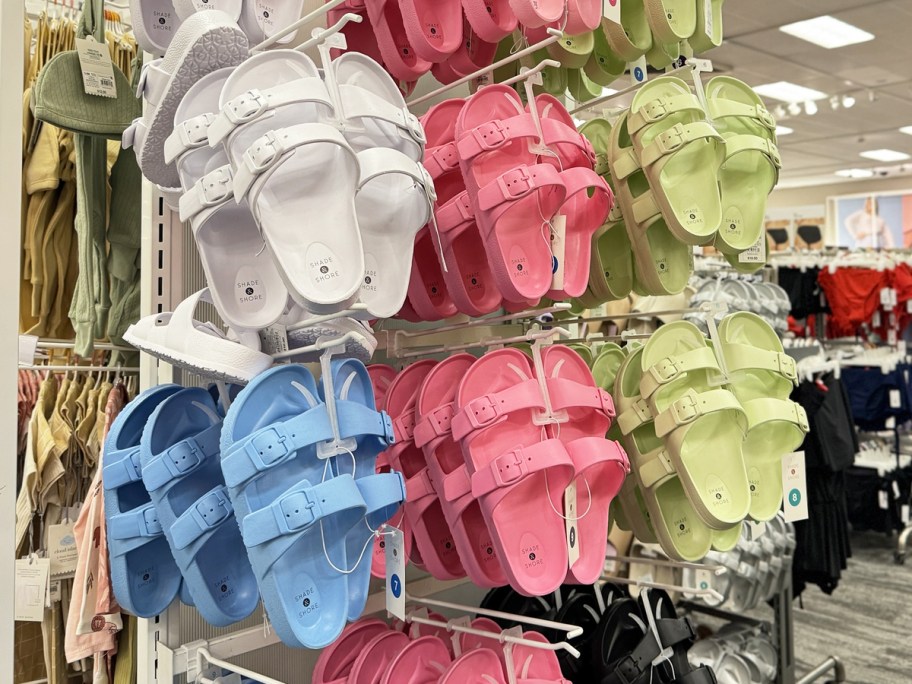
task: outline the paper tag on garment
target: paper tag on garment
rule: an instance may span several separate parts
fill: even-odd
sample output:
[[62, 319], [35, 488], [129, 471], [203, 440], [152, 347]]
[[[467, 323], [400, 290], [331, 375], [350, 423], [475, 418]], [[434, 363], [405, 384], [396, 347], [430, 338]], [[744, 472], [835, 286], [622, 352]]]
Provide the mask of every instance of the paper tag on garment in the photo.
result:
[[74, 531], [74, 522], [60, 524], [51, 525], [48, 530], [48, 552], [50, 563], [50, 572], [52, 577], [75, 573], [78, 557], [78, 551]]
[[880, 293], [880, 298], [881, 304], [884, 308], [888, 310], [893, 308], [894, 304], [893, 298], [894, 298], [893, 290], [890, 288], [883, 288]]
[[892, 430], [896, 428], [896, 420], [895, 416], [889, 416], [885, 421], [885, 429]]
[[874, 328], [879, 328], [881, 325], [881, 315], [879, 310], [876, 310], [873, 314], [871, 323]]
[[567, 219], [566, 215], [559, 214], [554, 216], [550, 223], [550, 241], [552, 257], [552, 289], [559, 290], [563, 289], [564, 285], [565, 262], [566, 248], [566, 223]]
[[889, 390], [889, 402], [890, 408], [901, 408], [901, 394], [900, 390], [896, 389]]
[[603, 17], [616, 24], [621, 24], [621, 4], [622, 0], [603, 0], [603, 11], [602, 13]]
[[384, 529], [385, 551], [386, 581], [386, 611], [402, 620], [406, 620], [405, 599], [405, 563], [404, 536], [402, 531], [394, 527], [387, 527]]
[[903, 504], [901, 507], [901, 520], [904, 525], [908, 525], [910, 521], [910, 506], [907, 504]]
[[645, 55], [643, 55], [635, 61], [629, 64], [631, 79], [631, 85], [636, 85], [644, 82], [648, 80], [647, 65]]
[[50, 565], [49, 559], [37, 557], [33, 555], [27, 558], [15, 560], [15, 598], [14, 619], [18, 621], [42, 622], [46, 603]]
[[700, 590], [705, 591], [711, 588], [713, 573], [708, 570], [702, 569], [696, 571], [694, 576], [695, 588]]
[[878, 503], [879, 509], [884, 510], [889, 510], [889, 493], [885, 490], [880, 490], [878, 493]]
[[899, 499], [901, 496], [899, 485], [897, 480], [893, 479], [891, 483], [895, 499]]
[[906, 305], [907, 313], [912, 313], [912, 299], [910, 299], [906, 301]]
[[285, 352], [289, 350], [288, 336], [286, 326], [277, 323], [259, 331], [259, 335], [261, 343], [261, 351], [266, 354], [275, 354]]
[[50, 583], [47, 601], [50, 604], [56, 603], [62, 601], [62, 595], [61, 586], [63, 580], [51, 580]]
[[580, 556], [580, 537], [578, 527], [578, 502], [576, 481], [574, 481], [565, 489], [564, 496], [564, 505], [565, 525], [569, 559], [569, 567], [572, 568], [578, 560]]
[[890, 328], [887, 333], [887, 344], [891, 346], [895, 346], [897, 341], [897, 334], [895, 328]]
[[39, 341], [39, 337], [31, 335], [19, 335], [18, 340], [18, 360], [20, 365], [29, 365], [34, 364], [37, 350], [37, 345]]
[[[462, 654], [461, 639], [462, 633], [454, 629], [451, 637], [451, 641], [455, 658], [459, 658]], [[450, 622], [453, 626], [471, 627], [471, 618], [466, 615], [457, 617]]]
[[766, 259], [767, 238], [764, 232], [753, 245], [738, 255], [738, 259], [739, 263], [764, 263]]
[[88, 38], [84, 39], [76, 38], [76, 46], [81, 68], [84, 88], [86, 94], [110, 98], [117, 98], [117, 93], [112, 60], [106, 43], [100, 43]]
[[786, 522], [794, 522], [808, 519], [808, 511], [805, 460], [805, 454], [802, 450], [785, 456], [782, 461], [782, 478], [784, 498], [784, 518]]
[[707, 1], [703, 3], [704, 5], [704, 28], [706, 36], [711, 37], [713, 36], [714, 27], [713, 6], [712, 2]]

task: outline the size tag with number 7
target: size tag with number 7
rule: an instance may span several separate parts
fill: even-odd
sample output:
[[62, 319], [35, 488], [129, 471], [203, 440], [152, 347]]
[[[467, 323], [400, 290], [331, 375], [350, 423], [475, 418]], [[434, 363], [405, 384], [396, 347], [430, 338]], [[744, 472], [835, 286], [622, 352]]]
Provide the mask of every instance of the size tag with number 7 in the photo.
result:
[[386, 608], [388, 612], [401, 620], [406, 620], [405, 603], [405, 568], [404, 537], [402, 531], [394, 527], [384, 528], [385, 549], [386, 583]]

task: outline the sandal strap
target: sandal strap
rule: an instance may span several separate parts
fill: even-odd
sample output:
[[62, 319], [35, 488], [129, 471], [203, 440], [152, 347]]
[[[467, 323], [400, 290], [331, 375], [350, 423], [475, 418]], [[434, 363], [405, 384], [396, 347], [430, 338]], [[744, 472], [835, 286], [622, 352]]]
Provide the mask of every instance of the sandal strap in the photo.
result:
[[463, 464], [449, 474], [445, 475], [442, 482], [434, 482], [436, 489], [443, 500], [454, 503], [465, 497], [470, 499], [463, 505], [459, 507], [460, 511], [464, 509], [472, 499], [472, 484], [467, 465]]
[[459, 169], [459, 155], [455, 141], [440, 146], [426, 150], [423, 163], [428, 172], [433, 179], [439, 178], [446, 173]]
[[723, 138], [711, 124], [705, 121], [698, 121], [687, 124], [676, 124], [654, 138], [652, 142], [640, 151], [640, 158], [644, 168], [649, 167], [663, 157], [673, 154], [687, 144], [702, 139], [708, 139], [722, 142]]
[[317, 143], [328, 143], [335, 144], [354, 155], [353, 151], [341, 133], [336, 129], [326, 124], [316, 123], [305, 123], [292, 126], [276, 131], [270, 131], [254, 141], [246, 151], [234, 174], [234, 191], [236, 199], [245, 197], [257, 179], [282, 162], [286, 155], [305, 145]]
[[768, 422], [779, 421], [793, 424], [806, 434], [809, 430], [809, 424], [806, 410], [799, 404], [788, 399], [764, 398], [758, 398], [744, 403], [743, 407], [747, 416], [749, 429], [757, 425]]
[[720, 118], [733, 117], [749, 118], [758, 122], [771, 131], [775, 131], [776, 125], [775, 119], [763, 104], [749, 104], [725, 98], [709, 98], [707, 104], [707, 111], [711, 119], [715, 120]]
[[436, 439], [449, 435], [452, 430], [452, 422], [455, 410], [455, 403], [451, 402], [438, 407], [423, 415], [415, 426], [414, 431], [414, 438], [416, 446], [423, 447]]
[[341, 512], [360, 508], [366, 510], [365, 502], [354, 479], [349, 475], [341, 475], [312, 486], [309, 481], [303, 480], [285, 492], [273, 503], [246, 516], [241, 527], [245, 545], [249, 548], [265, 543], [282, 536], [298, 534], [311, 527], [323, 519]]
[[693, 371], [710, 369], [718, 370], [719, 366], [713, 349], [708, 346], [704, 346], [673, 357], [666, 357], [645, 370], [640, 381], [640, 394], [647, 400], [658, 390], [665, 385], [677, 379], [682, 375]]
[[[405, 480], [406, 501], [410, 504], [419, 504], [427, 499], [437, 499], [437, 494], [435, 488], [430, 476], [429, 469], [425, 466], [413, 476]], [[419, 505], [419, 509], [423, 510], [426, 506]]]
[[692, 643], [697, 636], [689, 618], [684, 617], [675, 619], [662, 619], [656, 620], [656, 630], [659, 634], [657, 639], [655, 631], [649, 628], [643, 638], [630, 654], [626, 655], [613, 664], [613, 672], [602, 681], [613, 684], [634, 684], [646, 675], [652, 667], [653, 661], [667, 648], [671, 648], [682, 643]]
[[391, 124], [397, 128], [401, 137], [413, 141], [423, 147], [427, 141], [424, 129], [418, 117], [413, 114], [406, 106], [399, 106], [370, 91], [355, 84], [338, 84], [342, 106], [342, 111], [346, 120], [363, 118], [376, 119]]
[[482, 153], [498, 149], [511, 141], [531, 137], [538, 138], [538, 133], [531, 115], [526, 112], [506, 119], [494, 119], [463, 133], [456, 142], [457, 150], [462, 161], [469, 161]]
[[137, 85], [136, 92], [136, 98], [141, 98], [153, 106], [157, 106], [166, 92], [168, 84], [172, 75], [159, 67], [165, 58], [158, 58], [143, 65]]
[[480, 211], [490, 211], [508, 202], [514, 202], [527, 196], [539, 189], [549, 187], [564, 187], [564, 183], [558, 170], [550, 164], [536, 164], [530, 166], [522, 165], [504, 173], [478, 190], [477, 199], [477, 206]]
[[475, 221], [474, 212], [467, 190], [458, 195], [445, 203], [436, 207], [435, 212], [438, 229], [442, 236], [446, 236], [449, 241], [453, 240]]
[[210, 172], [199, 179], [189, 190], [182, 194], [179, 200], [179, 213], [181, 221], [187, 221], [191, 220], [208, 208], [223, 204], [233, 198], [233, 185], [231, 169], [230, 165], [225, 165]]
[[488, 427], [513, 412], [535, 408], [545, 409], [544, 400], [537, 380], [527, 380], [500, 391], [475, 398], [461, 409], [457, 409], [452, 421], [453, 440], [460, 441], [474, 431]]
[[606, 153], [598, 152], [595, 155], [593, 169], [600, 177], [610, 176], [611, 171], [609, 158]]
[[[406, 498], [406, 489], [404, 479], [401, 473], [397, 472], [380, 473], [357, 478], [355, 481], [367, 507], [366, 516], [370, 516], [378, 512], [382, 512], [392, 507], [398, 507]], [[378, 524], [385, 522], [391, 517], [387, 514]]]
[[596, 160], [596, 155], [591, 142], [576, 129], [559, 120], [548, 118], [540, 118], [545, 146], [549, 147], [559, 144], [568, 144], [578, 148], [588, 158], [590, 171]]
[[729, 159], [737, 154], [750, 151], [760, 152], [766, 156], [774, 167], [778, 170], [782, 166], [780, 153], [777, 146], [772, 140], [759, 136], [747, 134], [729, 136], [725, 138], [725, 160]]
[[175, 548], [180, 549], [186, 548], [203, 536], [213, 531], [232, 516], [234, 511], [225, 486], [218, 486], [203, 496], [186, 510], [172, 525], [170, 530], [172, 542]]
[[392, 418], [393, 432], [395, 436], [396, 443], [401, 446], [405, 442], [414, 441], [414, 433], [418, 420], [417, 409], [413, 406], [404, 411], [394, 418]]
[[559, 410], [574, 408], [588, 408], [593, 409], [601, 413], [611, 421], [616, 417], [616, 409], [612, 398], [606, 390], [592, 385], [587, 385], [565, 378], [548, 378], [546, 382], [551, 403], [552, 409]]
[[724, 343], [723, 350], [727, 368], [730, 373], [746, 370], [755, 370], [768, 371], [782, 376], [797, 385], [798, 376], [796, 361], [790, 356], [782, 352], [759, 349], [752, 345], [736, 343]]
[[[617, 442], [606, 438], [605, 437], [581, 437], [565, 444], [578, 476], [584, 475], [586, 470], [592, 466], [607, 462], [614, 462], [620, 465], [625, 475], [629, 472], [630, 468], [626, 452]], [[620, 486], [621, 479], [617, 483]]]
[[105, 453], [102, 474], [103, 486], [105, 490], [112, 490], [142, 480], [142, 471], [139, 446], [135, 446], [124, 449]]
[[647, 454], [643, 454], [642, 459], [638, 459], [637, 471], [641, 485], [644, 489], [648, 489], [660, 484], [671, 477], [677, 475], [673, 462], [667, 450], [663, 448], [659, 448]]
[[190, 150], [209, 145], [208, 130], [215, 119], [215, 114], [205, 113], [175, 124], [173, 131], [166, 139], [164, 143], [164, 158], [168, 165]]
[[379, 437], [384, 446], [389, 446], [395, 443], [394, 428], [390, 417], [384, 410], [378, 411], [357, 401], [336, 399], [335, 404], [340, 437], [345, 438], [369, 436]]
[[642, 168], [642, 165], [633, 147], [627, 147], [619, 150], [609, 158], [609, 164], [611, 176], [615, 181], [622, 180], [629, 177]]
[[653, 219], [661, 214], [661, 210], [658, 204], [654, 193], [650, 190], [648, 190], [634, 200], [632, 204], [634, 222], [639, 225], [651, 225]]
[[209, 144], [214, 146], [223, 141], [238, 127], [262, 117], [266, 113], [284, 106], [298, 103], [315, 102], [332, 107], [331, 99], [324, 83], [318, 78], [300, 78], [266, 89], [253, 88], [225, 103], [209, 127], [208, 136]]
[[655, 418], [651, 409], [645, 399], [639, 397], [632, 403], [631, 407], [617, 415], [616, 422], [623, 435], [628, 435], [646, 423], [653, 422]]
[[211, 457], [217, 457], [220, 451], [220, 439], [222, 424], [220, 421], [196, 435], [182, 440], [164, 450], [163, 452], [155, 456], [142, 467], [142, 477], [146, 488], [150, 493], [178, 479], [184, 478], [197, 470]]
[[704, 110], [698, 98], [693, 93], [682, 93], [677, 95], [658, 97], [645, 103], [639, 109], [630, 111], [627, 118], [627, 129], [631, 137], [648, 126], [663, 120], [672, 114], [687, 111], [704, 113]]
[[716, 678], [712, 671], [707, 666], [699, 666], [693, 670], [674, 680], [674, 684], [717, 684]]
[[477, 499], [500, 488], [511, 487], [532, 474], [563, 466], [574, 467], [571, 458], [562, 442], [557, 439], [548, 439], [529, 446], [518, 446], [493, 459], [487, 466], [471, 475], [471, 486], [472, 496]]
[[698, 393], [691, 389], [670, 405], [655, 418], [656, 436], [662, 438], [671, 433], [678, 428], [692, 423], [705, 415], [722, 411], [737, 411], [743, 414], [744, 410], [733, 393], [726, 389], [719, 389]]
[[425, 194], [429, 199], [429, 208], [437, 198], [432, 178], [423, 165], [414, 161], [402, 152], [390, 148], [376, 147], [359, 152], [357, 156], [361, 170], [358, 188], [359, 190], [372, 180], [378, 177], [389, 174], [396, 173], [409, 177], [421, 186]]
[[162, 535], [163, 531], [155, 506], [150, 502], [129, 511], [110, 516], [107, 520], [107, 533], [110, 538], [120, 540], [130, 540], [140, 538], [154, 538]]

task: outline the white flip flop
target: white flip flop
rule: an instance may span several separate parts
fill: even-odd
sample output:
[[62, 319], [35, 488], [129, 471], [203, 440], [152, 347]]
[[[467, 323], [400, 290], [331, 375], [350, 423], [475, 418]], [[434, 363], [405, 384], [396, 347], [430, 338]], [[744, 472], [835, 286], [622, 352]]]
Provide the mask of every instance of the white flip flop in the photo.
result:
[[243, 0], [173, 0], [175, 10], [178, 16], [181, 20], [185, 20], [195, 13], [213, 10], [221, 11], [228, 15], [236, 22], [239, 20], [243, 3]]
[[272, 357], [231, 340], [219, 329], [211, 323], [195, 320], [193, 316], [200, 302], [212, 302], [207, 288], [189, 297], [176, 307], [174, 313], [163, 313], [147, 316], [129, 327], [124, 335], [125, 341], [139, 349], [171, 364], [207, 377], [233, 382], [245, 383], [272, 366]]
[[165, 188], [178, 188], [180, 181], [175, 165], [165, 162], [164, 143], [173, 131], [175, 113], [189, 88], [203, 76], [219, 69], [239, 65], [247, 56], [248, 45], [246, 37], [228, 15], [216, 10], [194, 14], [182, 23], [162, 59], [151, 62], [144, 66], [138, 89], [145, 102], [143, 118], [137, 120], [124, 132], [122, 142], [124, 147], [134, 147], [139, 167], [148, 180]]
[[172, 0], [130, 0], [129, 6], [131, 22], [133, 26], [133, 32], [137, 43], [143, 50], [157, 56], [164, 55], [181, 24], [182, 20], [174, 5]]
[[165, 143], [165, 161], [176, 163], [183, 191], [179, 206], [181, 221], [190, 221], [213, 303], [224, 322], [235, 331], [256, 330], [272, 325], [282, 316], [288, 300], [287, 289], [269, 251], [263, 248], [263, 239], [246, 202], [234, 202], [231, 168], [223, 148], [212, 149], [208, 145], [207, 130], [217, 110], [221, 91], [233, 69], [227, 68], [206, 75], [188, 90], [176, 113], [174, 130]]
[[[244, 0], [239, 20], [240, 25], [249, 38], [252, 44], [258, 44], [292, 23], [301, 17], [304, 0]], [[296, 31], [277, 40], [277, 44], [283, 45], [294, 39]]]

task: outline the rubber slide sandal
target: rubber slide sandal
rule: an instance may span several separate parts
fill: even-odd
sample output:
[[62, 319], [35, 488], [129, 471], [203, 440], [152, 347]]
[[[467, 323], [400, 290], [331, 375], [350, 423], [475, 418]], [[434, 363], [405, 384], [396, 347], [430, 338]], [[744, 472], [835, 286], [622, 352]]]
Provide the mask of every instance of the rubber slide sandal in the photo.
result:
[[483, 587], [503, 586], [508, 582], [498, 559], [478, 501], [472, 497], [470, 479], [460, 444], [453, 440], [451, 423], [455, 408], [454, 401], [459, 382], [477, 359], [470, 354], [457, 354], [449, 357], [432, 368], [424, 379], [418, 393], [416, 411], [418, 419], [414, 431], [416, 446], [423, 449], [431, 482], [438, 495], [440, 504], [463, 568], [474, 584]]
[[550, 288], [552, 256], [546, 227], [566, 197], [566, 189], [558, 171], [552, 164], [538, 162], [538, 157], [529, 150], [529, 139], [537, 136], [531, 116], [525, 112], [516, 92], [508, 87], [497, 84], [483, 88], [470, 98], [457, 118], [456, 133], [460, 164], [477, 223], [498, 288], [507, 300], [516, 301], [540, 299]]
[[671, 231], [680, 241], [693, 245], [704, 244], [712, 240], [722, 221], [722, 211], [718, 180], [718, 172], [724, 150], [723, 138], [706, 119], [706, 113], [686, 82], [673, 76], [664, 76], [648, 82], [635, 94], [627, 119], [627, 131], [631, 137], [655, 198]]
[[[563, 676], [557, 655], [554, 651], [518, 644], [514, 644], [513, 649], [513, 662], [518, 682], [526, 682], [530, 684], [542, 682], [553, 682], [557, 684], [571, 684]], [[524, 631], [522, 637], [527, 640], [544, 644], [549, 643], [548, 639], [540, 633], [531, 631]]]
[[568, 92], [575, 102], [587, 102], [600, 96], [603, 90], [602, 86], [590, 80], [584, 69], [584, 67], [579, 69], [572, 69], [568, 71]]
[[221, 318], [234, 330], [258, 330], [274, 324], [282, 314], [288, 300], [288, 292], [270, 253], [262, 248], [262, 237], [245, 201], [239, 204], [234, 201], [231, 168], [224, 149], [211, 149], [208, 145], [208, 126], [218, 111], [220, 92], [233, 69], [227, 68], [206, 75], [191, 86], [175, 113], [175, 130], [165, 143], [166, 161], [175, 161], [184, 193], [180, 199], [181, 220], [190, 222], [212, 300]]
[[797, 373], [794, 360], [784, 353], [781, 341], [775, 331], [759, 316], [745, 311], [725, 317], [719, 327], [721, 347], [730, 376], [731, 390], [743, 405], [748, 421], [748, 431], [742, 446], [751, 492], [750, 517], [763, 522], [772, 519], [781, 507], [782, 493], [782, 457], [792, 452], [801, 445], [809, 428], [805, 409], [788, 398], [797, 381]]
[[656, 42], [667, 44], [675, 43], [690, 38], [697, 29], [696, 0], [643, 0], [647, 19], [651, 28]]
[[[657, 436], [664, 439], [671, 462], [697, 514], [712, 529], [725, 530], [744, 519], [749, 511], [751, 497], [747, 473], [741, 447], [747, 428], [747, 420], [743, 408], [733, 393], [712, 384], [719, 372], [718, 362], [704, 335], [688, 321], [676, 321], [662, 326], [643, 347], [641, 362], [643, 373], [640, 388], [654, 415]], [[707, 453], [718, 454], [718, 458], [706, 459]]]
[[474, 32], [480, 39], [489, 43], [497, 43], [511, 34], [517, 27], [518, 21], [510, 5], [509, 0], [461, 0], [465, 17]]
[[722, 201], [722, 221], [715, 243], [716, 248], [726, 254], [741, 253], [766, 236], [764, 226], [768, 196], [778, 181], [781, 158], [775, 142], [775, 121], [753, 89], [742, 81], [729, 77], [715, 77], [707, 85], [707, 107], [715, 125], [725, 140], [725, 158], [719, 171], [719, 184]]
[[[370, 377], [362, 362], [352, 359], [331, 361], [337, 417], [341, 439], [356, 439], [357, 446], [352, 451], [351, 459], [342, 454], [336, 458], [335, 468], [336, 474], [348, 474], [353, 477], [367, 506], [364, 525], [359, 525], [350, 530], [345, 539], [348, 571], [349, 620], [355, 620], [363, 613], [369, 590], [371, 564], [370, 554], [373, 531], [379, 529], [399, 508], [405, 499], [405, 484], [401, 474], [396, 472], [381, 474], [376, 473], [378, 455], [393, 442], [393, 427], [388, 415], [376, 409]], [[320, 385], [321, 398], [325, 401], [325, 384]]]
[[437, 239], [430, 226], [426, 226], [418, 232], [415, 242], [410, 274], [407, 303], [400, 312], [401, 317], [405, 311], [411, 312], [406, 320], [417, 321], [434, 321], [448, 318], [457, 314], [458, 310], [445, 284], [443, 271], [438, 256], [439, 250]]
[[[638, 539], [645, 542], [650, 536], [660, 543], [666, 554], [678, 560], [697, 561], [711, 549], [713, 532], [696, 513], [661, 441], [656, 435], [652, 410], [641, 396], [639, 388], [643, 373], [642, 364], [643, 347], [638, 347], [630, 352], [617, 374], [615, 395], [619, 412], [617, 420], [623, 435], [623, 441], [635, 479], [628, 478], [619, 498], [624, 509], [627, 522], [631, 524]], [[648, 530], [636, 530], [641, 521], [648, 523]], [[640, 531], [652, 531], [652, 535], [641, 536]], [[643, 517], [642, 508], [648, 514]]]
[[721, 45], [723, 37], [723, 24], [722, 7], [725, 0], [697, 0], [697, 13], [696, 30], [688, 40], [695, 54], [701, 54]]
[[419, 419], [417, 406], [419, 391], [425, 379], [437, 362], [432, 360], [422, 360], [409, 366], [397, 376], [389, 388], [387, 396], [387, 410], [393, 422], [397, 442], [387, 451], [392, 468], [404, 474], [408, 496], [403, 508], [425, 567], [430, 574], [439, 579], [453, 579], [464, 577], [465, 573], [450, 529], [442, 509], [438, 494], [431, 479], [424, 452], [415, 444], [415, 427]]
[[[585, 66], [594, 48], [594, 37], [591, 31], [576, 35], [565, 35], [558, 41], [547, 46], [544, 50], [550, 58], [558, 61], [563, 69], [579, 69]], [[523, 34], [528, 44], [535, 44], [548, 38], [547, 28], [553, 28], [559, 30], [562, 22], [558, 21], [551, 24], [535, 28], [529, 27], [523, 27]]]
[[438, 684], [441, 676], [451, 664], [451, 655], [444, 641], [435, 636], [426, 636], [417, 639], [408, 644], [392, 661], [386, 670], [379, 684]]
[[463, 15], [463, 39], [455, 51], [446, 61], [433, 64], [431, 72], [437, 80], [444, 84], [450, 84], [493, 63], [498, 47], [497, 41], [487, 42], [480, 38], [474, 31], [467, 18]]
[[[563, 443], [555, 438], [543, 439], [542, 428], [533, 423], [533, 416], [544, 410], [544, 400], [529, 357], [518, 350], [510, 348], [489, 352], [473, 364], [460, 383], [456, 400], [456, 414], [453, 419], [453, 438], [463, 442], [463, 451], [471, 479], [472, 495], [478, 500], [504, 572], [516, 590], [531, 596], [540, 596], [556, 590], [567, 576], [568, 554], [564, 522], [562, 517], [563, 493], [575, 475], [573, 463]], [[552, 510], [542, 509], [542, 501], [548, 501]]]
[[200, 374], [206, 377], [245, 384], [272, 365], [273, 359], [268, 355], [227, 338], [223, 332], [211, 323], [203, 323], [192, 317], [200, 302], [212, 302], [207, 288], [193, 295], [179, 304], [173, 313], [164, 313], [147, 316], [130, 326], [124, 334], [124, 340], [135, 347], [169, 363]]
[[181, 25], [181, 18], [176, 9], [172, 0], [129, 0], [130, 16], [136, 41], [141, 48], [157, 57], [164, 55], [170, 43]]
[[627, 65], [611, 48], [605, 32], [604, 25], [609, 20], [603, 19], [599, 27], [593, 30], [594, 40], [592, 53], [583, 68], [586, 75], [593, 83], [606, 88], [623, 75]]
[[[256, 44], [272, 36], [301, 17], [304, 4], [304, 0], [289, 0], [285, 2], [268, 4], [249, 0], [244, 0], [241, 14], [239, 18], [240, 26], [250, 38], [251, 42]], [[296, 31], [277, 40], [278, 45], [287, 44], [295, 39]]]
[[174, 8], [178, 16], [182, 20], [187, 20], [193, 13], [215, 10], [222, 11], [237, 22], [240, 16], [243, 0], [173, 0]]
[[567, 35], [574, 36], [596, 30], [600, 25], [602, 18], [602, 0], [568, 0], [567, 21], [564, 31]]
[[125, 609], [139, 617], [152, 617], [163, 612], [177, 596], [182, 582], [181, 574], [171, 554], [155, 509], [141, 479], [140, 441], [146, 423], [159, 404], [182, 389], [179, 385], [158, 385], [144, 392], [126, 406], [113, 421], [104, 445], [104, 463], [102, 475], [112, 585], [117, 602]]
[[187, 388], [170, 396], [159, 405], [146, 423], [141, 442], [141, 457], [144, 485], [149, 493], [175, 560], [197, 609], [209, 624], [222, 627], [246, 618], [254, 611], [259, 601], [257, 583], [249, 562], [222, 476], [219, 457], [219, 445], [222, 422], [216, 404], [205, 388]]
[[358, 620], [346, 626], [337, 640], [320, 652], [313, 673], [313, 684], [347, 684], [353, 666], [358, 656], [375, 637], [393, 632], [384, 621], [375, 618]]
[[509, 0], [509, 4], [518, 20], [524, 27], [537, 28], [557, 21], [563, 17], [566, 3], [562, 0]]
[[431, 62], [420, 57], [410, 42], [399, 0], [365, 0], [367, 11], [385, 67], [394, 78], [403, 81], [416, 81], [431, 69]]
[[303, 366], [286, 364], [261, 375], [239, 394], [225, 418], [221, 439], [222, 469], [267, 614], [280, 639], [287, 645], [317, 649], [329, 645], [338, 637], [349, 618], [348, 577], [339, 571], [347, 568], [346, 536], [353, 526], [363, 523], [367, 506], [354, 479], [349, 475], [331, 476], [329, 464], [316, 457], [316, 445], [333, 437], [326, 406], [319, 399], [313, 375]]
[[122, 142], [124, 147], [133, 147], [136, 154], [137, 162], [145, 177], [152, 182], [166, 188], [179, 188], [180, 182], [176, 167], [164, 160], [164, 143], [173, 131], [176, 110], [191, 86], [203, 76], [218, 69], [239, 65], [247, 56], [248, 45], [246, 37], [231, 17], [219, 11], [196, 13], [180, 24], [163, 58], [144, 64], [138, 89], [144, 100], [144, 115], [124, 131]]
[[461, 3], [454, 1], [437, 2], [426, 0], [400, 0], [399, 4], [405, 30], [409, 43], [419, 58], [435, 63], [446, 61], [458, 48], [463, 41], [462, 24], [463, 17]]
[[646, 15], [644, 3], [639, 0], [631, 2], [621, 3], [621, 24], [603, 19], [601, 26], [609, 46], [614, 53], [626, 63], [635, 62], [652, 47], [653, 39], [651, 30]]
[[396, 631], [388, 631], [373, 638], [361, 651], [356, 653], [357, 657], [345, 684], [379, 684], [389, 666], [395, 659], [410, 643], [410, 639], [406, 634]]
[[465, 653], [452, 663], [439, 680], [439, 684], [506, 684], [505, 674], [500, 660], [493, 650], [478, 648]]
[[[481, 636], [463, 633], [458, 636], [460, 649], [463, 654], [469, 651], [480, 649], [492, 649], [497, 656], [502, 667], [506, 669], [506, 655], [504, 649], [497, 646], [497, 640]], [[471, 626], [473, 629], [488, 632], [499, 636], [502, 631], [502, 627], [492, 619], [483, 617], [478, 617], [471, 621]]]
[[[370, 22], [364, 0], [347, 0], [326, 14], [326, 26], [332, 26], [340, 20], [345, 14], [353, 13], [363, 17], [361, 22], [349, 22], [339, 31], [345, 36], [349, 51], [356, 51], [366, 55], [375, 61], [382, 65], [383, 61], [373, 28]], [[334, 60], [346, 52], [334, 48], [330, 53]]]

